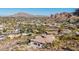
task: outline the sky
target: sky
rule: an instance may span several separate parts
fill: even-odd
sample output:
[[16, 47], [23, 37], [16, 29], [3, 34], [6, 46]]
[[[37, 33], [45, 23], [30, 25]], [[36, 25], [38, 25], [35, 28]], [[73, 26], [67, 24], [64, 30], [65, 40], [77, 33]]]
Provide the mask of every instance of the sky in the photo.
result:
[[0, 8], [0, 16], [7, 16], [12, 15], [16, 13], [23, 12], [34, 15], [47, 15], [59, 13], [64, 12], [74, 12], [75, 10], [75, 8]]

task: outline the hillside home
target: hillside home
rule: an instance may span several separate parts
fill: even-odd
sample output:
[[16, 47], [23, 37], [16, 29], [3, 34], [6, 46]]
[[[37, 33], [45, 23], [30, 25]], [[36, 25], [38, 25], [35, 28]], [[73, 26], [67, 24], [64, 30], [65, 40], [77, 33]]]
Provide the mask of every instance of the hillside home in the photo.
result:
[[3, 30], [4, 29], [4, 25], [0, 24], [0, 30]]
[[13, 33], [20, 33], [20, 28], [19, 30], [18, 28], [14, 30]]
[[31, 39], [29, 45], [34, 48], [43, 48], [45, 44], [50, 43], [51, 43], [55, 40], [56, 40], [55, 36], [53, 35], [43, 35], [39, 36], [36, 36], [35, 39]]
[[22, 36], [20, 35], [22, 34], [11, 34], [7, 36], [11, 39], [18, 37]]
[[60, 36], [71, 33], [72, 31], [68, 29], [62, 29], [59, 34], [59, 36]]
[[4, 40], [5, 39], [5, 35], [0, 35], [0, 40]]
[[79, 35], [79, 31], [76, 31], [75, 33], [78, 37]]

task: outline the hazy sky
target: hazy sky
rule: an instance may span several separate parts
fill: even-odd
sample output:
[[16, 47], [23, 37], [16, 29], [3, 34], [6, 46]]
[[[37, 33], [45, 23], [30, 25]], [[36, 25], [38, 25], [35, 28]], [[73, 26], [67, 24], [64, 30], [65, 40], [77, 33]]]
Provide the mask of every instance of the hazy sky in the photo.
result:
[[73, 8], [0, 8], [0, 16], [5, 16], [12, 15], [19, 12], [24, 12], [35, 15], [48, 15], [62, 12], [72, 12], [76, 10]]

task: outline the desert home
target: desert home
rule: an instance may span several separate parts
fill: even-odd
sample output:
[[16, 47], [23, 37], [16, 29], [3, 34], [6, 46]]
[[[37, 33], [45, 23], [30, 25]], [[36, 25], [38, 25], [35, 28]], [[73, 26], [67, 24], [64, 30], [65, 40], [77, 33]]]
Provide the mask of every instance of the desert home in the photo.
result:
[[51, 43], [55, 40], [56, 40], [55, 36], [53, 35], [42, 35], [40, 36], [36, 36], [35, 39], [31, 39], [29, 45], [35, 48], [41, 48], [47, 43]]

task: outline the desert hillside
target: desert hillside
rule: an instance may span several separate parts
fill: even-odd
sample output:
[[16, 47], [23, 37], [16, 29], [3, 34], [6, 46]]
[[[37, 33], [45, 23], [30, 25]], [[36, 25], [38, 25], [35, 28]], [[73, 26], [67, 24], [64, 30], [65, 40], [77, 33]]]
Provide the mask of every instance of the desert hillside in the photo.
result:
[[16, 13], [16, 14], [5, 17], [0, 17], [0, 50], [3, 51], [29, 51], [33, 50], [34, 51], [48, 51], [46, 50], [50, 51], [48, 50], [53, 51], [78, 51], [79, 49], [79, 16], [75, 15], [77, 13], [73, 14], [75, 13], [62, 12], [64, 13], [51, 14], [50, 16], [46, 16], [42, 17], [43, 16], [37, 17], [37, 16], [26, 13]]

